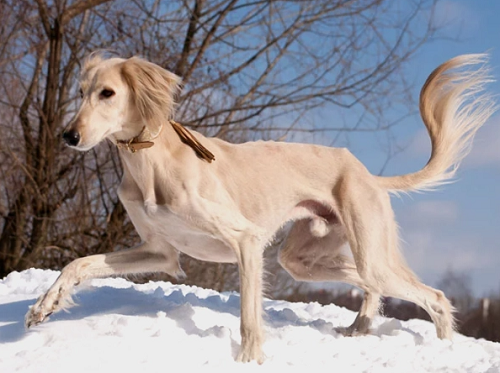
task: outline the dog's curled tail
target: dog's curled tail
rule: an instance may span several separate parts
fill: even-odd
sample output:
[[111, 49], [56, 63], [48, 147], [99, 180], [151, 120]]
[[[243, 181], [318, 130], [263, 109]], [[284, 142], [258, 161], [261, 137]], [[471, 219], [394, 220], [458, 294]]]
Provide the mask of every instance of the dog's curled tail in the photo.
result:
[[[401, 191], [431, 190], [450, 181], [454, 176], [459, 164], [469, 152], [474, 135], [496, 109], [491, 96], [483, 92], [485, 84], [492, 81], [486, 64], [487, 54], [471, 54], [456, 57], [444, 63], [434, 70], [428, 78], [423, 87], [420, 94], [420, 110], [421, 116], [430, 136], [432, 147], [431, 157], [425, 167], [417, 172], [399, 176], [385, 177], [378, 177], [380, 184], [390, 191], [396, 192]], [[469, 65], [481, 64], [480, 68], [474, 71], [466, 70]]]

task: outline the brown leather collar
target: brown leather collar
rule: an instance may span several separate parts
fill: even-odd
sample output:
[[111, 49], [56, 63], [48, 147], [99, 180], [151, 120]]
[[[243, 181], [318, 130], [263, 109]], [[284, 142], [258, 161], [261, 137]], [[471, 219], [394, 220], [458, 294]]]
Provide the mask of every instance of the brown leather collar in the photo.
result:
[[[130, 151], [131, 153], [135, 153], [139, 150], [149, 148], [153, 146], [155, 142], [151, 141], [141, 141], [139, 140], [141, 136], [145, 130], [146, 127], [144, 126], [140, 133], [136, 136], [129, 140], [117, 140], [116, 145], [119, 149], [124, 149]], [[158, 132], [161, 132], [161, 128], [160, 131]]]
[[[215, 156], [206, 148], [183, 126], [179, 123], [173, 120], [169, 120], [169, 122], [178, 135], [182, 142], [190, 146], [196, 153], [198, 157], [210, 163], [215, 160]], [[152, 147], [154, 144], [153, 140], [160, 135], [160, 133], [163, 126], [155, 137], [147, 141], [141, 141], [140, 139], [146, 128], [145, 125], [140, 133], [130, 140], [117, 140], [116, 145], [119, 149], [124, 149], [133, 153], [137, 152], [139, 150]]]

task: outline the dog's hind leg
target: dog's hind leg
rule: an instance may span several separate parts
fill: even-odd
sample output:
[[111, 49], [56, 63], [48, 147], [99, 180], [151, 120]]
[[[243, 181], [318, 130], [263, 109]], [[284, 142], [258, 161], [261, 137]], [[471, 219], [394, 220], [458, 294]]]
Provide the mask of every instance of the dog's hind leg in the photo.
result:
[[283, 268], [297, 281], [314, 282], [333, 281], [344, 282], [359, 287], [365, 291], [363, 301], [358, 314], [352, 325], [347, 328], [339, 328], [345, 335], [368, 334], [373, 317], [378, 313], [380, 295], [369, 290], [357, 272], [355, 264], [352, 258], [341, 254], [342, 248], [346, 241], [339, 229], [332, 228], [329, 234], [323, 237], [317, 237], [310, 232], [311, 223], [307, 220], [301, 220], [294, 223], [286, 239], [280, 249], [278, 259]]
[[[442, 292], [422, 284], [407, 265], [398, 248], [398, 234], [389, 197], [386, 192], [373, 187], [373, 183], [365, 182], [358, 177], [350, 181], [345, 178], [339, 192], [342, 198], [337, 198], [342, 222], [346, 232], [360, 278], [371, 292], [393, 297], [413, 302], [426, 310], [435, 324], [438, 337], [450, 339], [452, 335], [454, 322], [452, 314], [453, 308]], [[356, 190], [355, 195], [351, 191]]]
[[353, 336], [355, 335], [368, 333], [373, 319], [379, 312], [380, 304], [380, 294], [372, 292], [365, 290], [362, 303], [359, 311], [352, 325], [351, 325], [343, 331], [345, 335]]

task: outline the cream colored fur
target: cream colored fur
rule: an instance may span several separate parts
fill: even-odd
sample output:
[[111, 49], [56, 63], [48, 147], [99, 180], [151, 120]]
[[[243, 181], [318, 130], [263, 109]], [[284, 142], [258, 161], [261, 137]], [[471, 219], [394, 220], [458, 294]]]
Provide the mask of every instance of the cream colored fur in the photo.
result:
[[[442, 292], [422, 284], [407, 266], [399, 250], [398, 234], [388, 192], [428, 189], [450, 180], [470, 145], [473, 135], [493, 111], [493, 106], [489, 97], [479, 94], [488, 78], [484, 68], [474, 71], [461, 71], [465, 66], [484, 62], [485, 55], [460, 56], [445, 63], [433, 72], [423, 87], [420, 103], [422, 117], [431, 137], [432, 155], [427, 165], [420, 171], [408, 175], [388, 177], [373, 176], [348, 150], [314, 145], [259, 141], [235, 145], [194, 132], [194, 136], [216, 156], [212, 164], [197, 157], [193, 149], [181, 141], [167, 120], [174, 115], [174, 98], [179, 89], [180, 79], [173, 74], [143, 59], [103, 59], [95, 54], [85, 63], [81, 78], [83, 97], [81, 108], [66, 130], [79, 135], [75, 149], [88, 150], [106, 138], [113, 142], [132, 139], [147, 125], [140, 138], [154, 141], [154, 146], [133, 154], [124, 149], [119, 149], [125, 171], [118, 194], [142, 239], [140, 246], [127, 250], [80, 258], [66, 266], [53, 286], [27, 313], [26, 322], [27, 327], [41, 322], [64, 305], [73, 287], [85, 279], [122, 274], [161, 271], [176, 276], [184, 276], [178, 260], [179, 252], [207, 261], [239, 263], [241, 298], [241, 347], [236, 360], [263, 362], [262, 282], [263, 250], [278, 230], [288, 222], [293, 222], [279, 254], [279, 262], [296, 279], [302, 281], [343, 281], [362, 288], [366, 294], [357, 319], [344, 332], [349, 335], [368, 332], [371, 320], [379, 309], [379, 296], [392, 296], [416, 303], [428, 312], [440, 338], [451, 338], [453, 333], [452, 307]], [[347, 242], [353, 257], [341, 253]], [[104, 97], [104, 89], [113, 91], [112, 97]]]

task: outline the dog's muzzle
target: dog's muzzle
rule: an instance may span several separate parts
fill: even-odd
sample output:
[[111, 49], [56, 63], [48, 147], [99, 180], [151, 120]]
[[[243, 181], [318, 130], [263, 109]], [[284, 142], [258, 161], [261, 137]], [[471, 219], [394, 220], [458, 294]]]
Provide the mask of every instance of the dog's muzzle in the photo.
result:
[[80, 135], [78, 131], [74, 130], [68, 130], [63, 133], [63, 138], [67, 145], [73, 146], [77, 146], [80, 140]]

